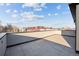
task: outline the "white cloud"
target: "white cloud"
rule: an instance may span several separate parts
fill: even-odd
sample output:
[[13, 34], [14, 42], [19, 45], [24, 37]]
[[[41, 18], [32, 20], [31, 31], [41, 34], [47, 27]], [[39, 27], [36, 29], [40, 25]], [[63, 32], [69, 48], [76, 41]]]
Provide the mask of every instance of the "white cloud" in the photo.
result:
[[5, 10], [5, 12], [11, 14], [9, 13], [13, 13], [13, 14], [18, 12], [18, 10], [14, 10], [9, 9]]
[[12, 14], [11, 17], [13, 18], [15, 18], [19, 15], [15, 14]]
[[59, 11], [61, 9], [61, 5], [59, 5], [56, 7]]
[[52, 16], [52, 14], [48, 13], [48, 16]]
[[57, 13], [53, 14], [56, 16], [59, 14]]
[[4, 3], [0, 3], [0, 6], [4, 6]]
[[68, 9], [71, 9], [69, 7], [68, 5]]
[[53, 13], [55, 14], [49, 13], [48, 12], [48, 16], [57, 16], [59, 14], [57, 13]]
[[38, 7], [38, 4], [36, 3], [25, 3], [21, 6], [24, 8], [25, 7]]
[[13, 10], [14, 13], [17, 13], [19, 11], [17, 10]]
[[19, 10], [14, 10], [8, 9], [4, 11], [7, 13], [17, 13], [18, 11]]
[[4, 11], [7, 13], [10, 13], [11, 11], [12, 10], [8, 9]]
[[41, 11], [43, 9], [41, 8], [46, 8], [45, 4], [46, 6], [46, 3], [24, 3], [22, 6], [22, 8], [29, 7], [33, 8], [35, 12], [36, 11]]
[[41, 4], [42, 7], [47, 7], [45, 5], [47, 4], [45, 3], [41, 3]]
[[0, 25], [5, 26], [7, 24], [3, 22], [1, 22], [3, 21], [0, 21]]
[[70, 12], [69, 11], [65, 11], [61, 13], [64, 15], [70, 14]]
[[0, 6], [4, 6], [4, 5], [8, 6], [12, 4], [9, 3], [0, 3]]
[[45, 3], [25, 3], [21, 6], [24, 7], [29, 7], [38, 8], [43, 7], [47, 4]]
[[34, 11], [42, 11], [42, 8], [35, 8]]
[[32, 20], [36, 20], [41, 19], [45, 16], [37, 15], [36, 15], [32, 12], [23, 12], [22, 14], [21, 12], [21, 17], [24, 19], [31, 21]]
[[6, 6], [12, 5], [10, 3], [6, 3]]

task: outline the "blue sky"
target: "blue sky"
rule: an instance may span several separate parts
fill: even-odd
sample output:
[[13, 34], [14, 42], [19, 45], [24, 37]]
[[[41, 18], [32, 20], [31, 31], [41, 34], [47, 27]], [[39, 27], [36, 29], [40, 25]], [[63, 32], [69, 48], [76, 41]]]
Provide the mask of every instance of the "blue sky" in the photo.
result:
[[68, 4], [62, 3], [12, 3], [14, 4], [10, 3], [0, 3], [0, 21], [1, 21], [3, 25], [10, 24], [20, 27], [24, 27], [35, 26], [41, 26], [56, 27], [54, 28], [58, 27], [56, 28], [67, 27], [74, 28], [75, 27], [72, 16], [71, 15], [70, 10]]

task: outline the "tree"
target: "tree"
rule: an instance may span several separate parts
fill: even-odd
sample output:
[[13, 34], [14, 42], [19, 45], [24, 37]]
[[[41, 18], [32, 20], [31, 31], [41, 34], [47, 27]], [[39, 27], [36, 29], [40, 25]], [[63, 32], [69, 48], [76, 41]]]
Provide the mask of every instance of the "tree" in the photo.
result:
[[7, 24], [8, 31], [12, 32], [11, 31], [13, 30], [13, 26], [11, 24]]
[[0, 32], [4, 31], [3, 30], [2, 22], [0, 20]]
[[1, 22], [0, 20], [0, 24], [1, 26]]

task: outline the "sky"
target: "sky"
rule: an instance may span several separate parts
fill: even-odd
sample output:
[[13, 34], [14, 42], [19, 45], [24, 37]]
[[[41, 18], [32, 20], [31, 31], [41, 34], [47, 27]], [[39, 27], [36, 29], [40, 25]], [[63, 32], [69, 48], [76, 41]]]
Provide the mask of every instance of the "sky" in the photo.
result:
[[0, 20], [3, 25], [11, 24], [19, 27], [27, 27], [31, 26], [29, 27], [36, 26], [43, 26], [57, 28], [67, 27], [74, 28], [75, 27], [73, 19], [68, 5], [67, 3], [0, 3]]

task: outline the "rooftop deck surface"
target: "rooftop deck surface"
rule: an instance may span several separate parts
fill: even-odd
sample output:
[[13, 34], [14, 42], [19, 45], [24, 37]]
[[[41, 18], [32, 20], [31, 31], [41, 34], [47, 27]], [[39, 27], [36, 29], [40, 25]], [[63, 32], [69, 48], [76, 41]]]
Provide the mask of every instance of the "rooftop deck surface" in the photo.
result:
[[19, 45], [8, 48], [7, 49], [5, 55], [6, 56], [73, 56], [78, 55], [75, 51], [75, 37], [74, 36], [70, 36], [58, 35], [60, 34], [56, 35], [57, 34], [53, 35], [50, 35], [42, 38], [38, 40], [27, 43], [26, 43]]

